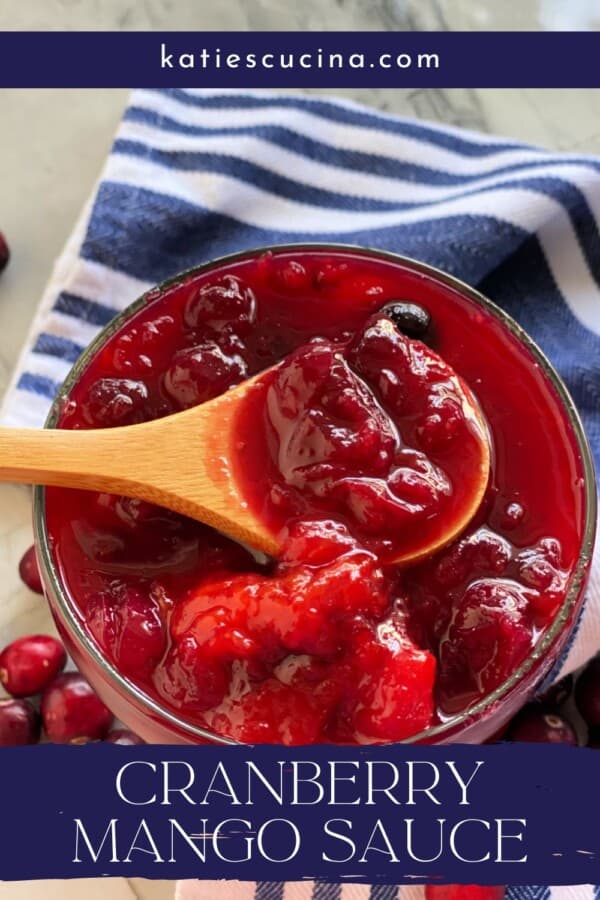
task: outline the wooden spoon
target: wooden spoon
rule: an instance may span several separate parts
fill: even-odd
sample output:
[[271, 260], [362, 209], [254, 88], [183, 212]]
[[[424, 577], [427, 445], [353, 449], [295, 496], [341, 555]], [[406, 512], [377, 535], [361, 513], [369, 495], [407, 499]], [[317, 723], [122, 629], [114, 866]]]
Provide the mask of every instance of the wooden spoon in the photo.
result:
[[[194, 408], [159, 419], [131, 426], [85, 430], [0, 428], [0, 482], [19, 482], [91, 490], [141, 499], [170, 509], [205, 523], [235, 539], [275, 557], [280, 554], [280, 546], [275, 536], [250, 509], [235, 479], [230, 462], [234, 449], [236, 412], [251, 392], [267, 390], [263, 378], [265, 373], [261, 373], [216, 398]], [[425, 556], [446, 544], [464, 529], [478, 508], [486, 488], [489, 475], [490, 455], [487, 429], [477, 402], [467, 387], [460, 381], [466, 407], [482, 431], [482, 448], [480, 474], [474, 481], [471, 498], [459, 519], [448, 522], [448, 526], [428, 547], [421, 547], [398, 559], [404, 563]]]

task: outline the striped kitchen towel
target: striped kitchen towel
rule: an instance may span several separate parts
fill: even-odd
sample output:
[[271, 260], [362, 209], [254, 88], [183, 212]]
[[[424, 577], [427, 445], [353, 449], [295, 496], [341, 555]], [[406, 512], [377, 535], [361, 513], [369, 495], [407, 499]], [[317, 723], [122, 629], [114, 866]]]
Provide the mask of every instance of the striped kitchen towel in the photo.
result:
[[[103, 325], [153, 283], [203, 261], [236, 250], [280, 242], [332, 240], [398, 251], [439, 267], [476, 286], [510, 312], [537, 340], [564, 377], [582, 414], [598, 462], [600, 453], [600, 159], [589, 156], [553, 154], [512, 141], [384, 115], [346, 101], [260, 92], [146, 90], [133, 92], [99, 183], [57, 263], [0, 414], [3, 425], [41, 426], [56, 390], [79, 353]], [[391, 900], [397, 896], [395, 887], [252, 884], [180, 884], [179, 898], [189, 900]], [[600, 648], [600, 566], [597, 553], [587, 602], [575, 636], [554, 675], [572, 670]], [[600, 897], [592, 887], [552, 888], [511, 888], [510, 898], [533, 900]], [[422, 898], [422, 888], [401, 889], [402, 900]]]
[[[424, 888], [419, 886], [398, 887], [382, 885], [370, 887], [364, 885], [348, 884], [340, 885], [303, 882], [277, 883], [273, 882], [263, 883], [220, 881], [208, 881], [204, 882], [184, 881], [177, 885], [174, 900], [424, 900]], [[549, 887], [545, 886], [513, 887], [507, 889], [505, 900], [600, 900], [600, 886], [582, 885], [576, 886]]]

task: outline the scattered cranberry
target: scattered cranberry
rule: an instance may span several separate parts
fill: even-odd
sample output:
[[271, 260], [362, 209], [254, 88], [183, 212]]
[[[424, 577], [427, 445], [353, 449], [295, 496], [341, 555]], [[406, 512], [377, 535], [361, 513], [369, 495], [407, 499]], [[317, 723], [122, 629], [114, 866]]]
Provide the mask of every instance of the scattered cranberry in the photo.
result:
[[569, 674], [552, 686], [545, 692], [536, 699], [547, 709], [555, 709], [561, 706], [568, 700], [571, 695], [573, 690], [574, 680], [573, 675]]
[[76, 738], [103, 739], [107, 733], [113, 720], [113, 715], [95, 693], [87, 681], [79, 673], [66, 673], [57, 677], [45, 690], [41, 699], [41, 711], [44, 728], [49, 740], [56, 743], [67, 743]]
[[551, 743], [562, 743], [574, 746], [578, 745], [577, 735], [570, 723], [562, 716], [555, 712], [548, 712], [535, 703], [524, 707], [512, 723], [507, 737], [512, 741]]
[[502, 900], [505, 896], [505, 886], [499, 886], [455, 885], [429, 885], [425, 887], [425, 900]]
[[590, 662], [576, 682], [575, 689], [575, 701], [578, 709], [590, 729], [600, 727], [600, 656]]
[[4, 235], [0, 231], [0, 272], [5, 268], [8, 262], [10, 257], [10, 253], [9, 248]]
[[34, 545], [26, 551], [21, 560], [19, 566], [19, 573], [22, 580], [27, 587], [34, 592], [39, 594], [43, 594], [43, 590], [42, 583]]
[[16, 697], [25, 697], [41, 692], [64, 668], [67, 658], [63, 645], [56, 638], [46, 635], [31, 635], [14, 641], [5, 648], [0, 655], [0, 682], [8, 693]]
[[126, 729], [118, 729], [110, 732], [106, 738], [106, 742], [121, 745], [139, 745], [145, 742], [138, 736], [132, 732]]
[[0, 746], [12, 746], [32, 744], [36, 743], [39, 737], [39, 718], [33, 706], [28, 701], [20, 699], [6, 699], [0, 701]]

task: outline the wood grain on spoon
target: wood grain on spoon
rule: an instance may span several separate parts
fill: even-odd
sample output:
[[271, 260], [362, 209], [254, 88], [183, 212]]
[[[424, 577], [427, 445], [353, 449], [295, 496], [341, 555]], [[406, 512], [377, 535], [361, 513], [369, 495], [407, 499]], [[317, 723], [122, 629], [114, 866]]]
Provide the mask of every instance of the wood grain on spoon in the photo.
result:
[[[266, 390], [262, 373], [214, 399], [194, 408], [159, 419], [131, 426], [89, 430], [35, 429], [0, 429], [0, 481], [28, 483], [105, 492], [145, 500], [198, 520], [256, 549], [275, 557], [280, 554], [280, 546], [275, 536], [250, 509], [233, 475], [231, 461], [234, 452], [236, 412], [251, 392]], [[476, 401], [468, 389], [461, 383], [465, 405], [482, 432], [482, 451], [479, 478], [475, 480], [470, 500], [459, 519], [453, 519], [433, 543], [397, 560], [404, 563], [423, 557], [445, 545], [464, 529], [478, 508], [486, 488], [489, 475], [490, 453], [486, 427]]]

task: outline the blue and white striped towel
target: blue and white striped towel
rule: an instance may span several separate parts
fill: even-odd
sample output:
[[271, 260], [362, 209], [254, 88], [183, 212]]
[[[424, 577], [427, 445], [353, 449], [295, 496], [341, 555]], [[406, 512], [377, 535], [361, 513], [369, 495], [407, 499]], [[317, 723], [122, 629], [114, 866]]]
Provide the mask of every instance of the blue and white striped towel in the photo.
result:
[[[410, 255], [442, 268], [475, 285], [507, 309], [531, 333], [562, 373], [581, 411], [598, 463], [600, 450], [600, 158], [553, 154], [515, 142], [380, 114], [348, 102], [260, 92], [145, 90], [133, 93], [98, 186], [57, 263], [0, 415], [3, 424], [41, 426], [58, 386], [86, 343], [121, 309], [153, 283], [190, 266], [231, 251], [273, 243], [323, 239], [383, 248]], [[393, 900], [397, 889], [299, 885], [223, 885], [181, 884], [180, 897], [247, 900]], [[561, 672], [572, 670], [600, 648], [600, 560], [596, 554], [588, 600], [575, 639], [561, 662]], [[534, 900], [600, 897], [592, 888], [512, 888], [510, 897]], [[422, 888], [402, 888], [402, 900], [422, 900]]]
[[[348, 884], [338, 885], [303, 882], [278, 883], [268, 882], [261, 883], [221, 881], [203, 882], [184, 881], [177, 885], [174, 900], [424, 900], [424, 887], [412, 886], [399, 888], [383, 885], [370, 887], [364, 885]], [[581, 885], [570, 887], [524, 886], [508, 888], [505, 900], [600, 900], [600, 886]]]

